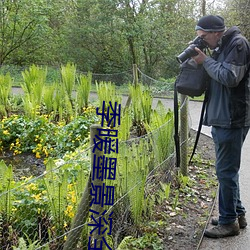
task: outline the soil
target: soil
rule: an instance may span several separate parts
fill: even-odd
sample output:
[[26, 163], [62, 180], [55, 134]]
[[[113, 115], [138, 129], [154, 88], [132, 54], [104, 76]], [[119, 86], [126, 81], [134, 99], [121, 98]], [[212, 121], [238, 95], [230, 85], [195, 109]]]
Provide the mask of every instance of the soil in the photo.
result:
[[[168, 215], [167, 219], [168, 225], [164, 228], [159, 228], [159, 235], [161, 235], [164, 247], [162, 248], [165, 250], [192, 250], [199, 249], [203, 237], [203, 233], [205, 229], [211, 213], [213, 209], [217, 192], [217, 185], [218, 185], [215, 173], [214, 162], [215, 162], [214, 145], [212, 139], [205, 135], [201, 134], [197, 148], [196, 155], [193, 164], [189, 165], [188, 175], [192, 182], [191, 184], [187, 184], [186, 188], [182, 188], [176, 184], [176, 188], [179, 188], [179, 200], [176, 209], [173, 209], [171, 202], [165, 204], [165, 209], [163, 205], [161, 208]], [[190, 146], [193, 147], [193, 138], [195, 138], [195, 132], [191, 130], [191, 141]], [[175, 199], [174, 194], [171, 199]]]
[[13, 152], [8, 152], [3, 155], [0, 156], [0, 160], [4, 160], [5, 164], [8, 165], [12, 165], [14, 174], [14, 177], [16, 181], [20, 179], [21, 176], [30, 177], [30, 175], [34, 176], [38, 176], [44, 173], [45, 169], [45, 166], [43, 162], [43, 159], [40, 159], [36, 158], [34, 154], [30, 153], [24, 153], [17, 155], [13, 156]]

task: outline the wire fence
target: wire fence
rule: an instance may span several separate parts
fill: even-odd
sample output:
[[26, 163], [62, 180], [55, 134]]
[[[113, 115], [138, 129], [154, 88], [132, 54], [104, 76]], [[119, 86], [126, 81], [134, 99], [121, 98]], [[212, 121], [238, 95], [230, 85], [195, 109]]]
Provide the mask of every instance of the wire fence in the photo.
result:
[[[154, 95], [162, 96], [166, 95], [171, 97], [173, 95], [174, 85], [174, 79], [167, 79], [169, 80], [163, 79], [157, 80], [149, 76], [142, 72], [141, 68], [136, 67], [138, 74], [138, 81], [145, 86], [149, 87]], [[127, 86], [130, 83], [134, 83], [134, 73], [132, 69], [126, 71], [109, 74], [92, 73], [92, 84], [95, 84], [97, 82], [111, 82], [119, 86], [123, 85]], [[22, 73], [29, 68], [26, 67], [3, 65], [0, 70], [0, 74], [5, 74], [9, 72], [13, 78], [15, 86], [19, 86], [23, 80]], [[48, 83], [59, 82], [61, 78], [60, 73], [60, 67], [47, 67], [47, 79]], [[87, 74], [88, 72], [77, 71], [77, 74]], [[44, 68], [47, 66], [39, 66]]]
[[[43, 168], [43, 174], [35, 177], [31, 176], [21, 179], [18, 187], [12, 188], [15, 178], [13, 172], [2, 161], [0, 168], [1, 187], [0, 202], [1, 213], [0, 218], [0, 245], [1, 249], [96, 249], [117, 249], [130, 237], [135, 237], [143, 232], [138, 229], [141, 222], [152, 219], [154, 215], [154, 204], [161, 195], [162, 190], [161, 183], [170, 184], [175, 170], [175, 158], [173, 134], [174, 134], [173, 115], [168, 121], [152, 131], [142, 136], [119, 142], [119, 154], [110, 154], [111, 159], [117, 158], [116, 178], [107, 178], [97, 185], [99, 192], [98, 196], [93, 184], [93, 145], [86, 149], [80, 150], [74, 154], [79, 155], [78, 160], [71, 159], [55, 160], [49, 159]], [[153, 79], [139, 71], [142, 83], [151, 86], [165, 83]], [[112, 76], [94, 75], [94, 80], [105, 81]], [[179, 110], [186, 109], [188, 99], [185, 99]], [[123, 79], [129, 80], [127, 71]], [[94, 196], [99, 202], [93, 201]], [[167, 90], [172, 91], [170, 85]], [[186, 143], [184, 138], [182, 145]], [[134, 75], [130, 74], [131, 80]]]

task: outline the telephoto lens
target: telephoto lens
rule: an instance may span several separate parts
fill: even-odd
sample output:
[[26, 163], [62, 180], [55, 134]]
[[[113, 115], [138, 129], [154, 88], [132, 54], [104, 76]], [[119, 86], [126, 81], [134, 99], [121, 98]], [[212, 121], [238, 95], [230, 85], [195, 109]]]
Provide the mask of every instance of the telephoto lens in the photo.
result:
[[198, 54], [195, 50], [195, 47], [200, 48], [198, 49], [202, 50], [206, 48], [207, 48], [207, 44], [201, 37], [197, 36], [183, 52], [176, 57], [178, 62], [181, 63], [182, 63], [188, 59]]

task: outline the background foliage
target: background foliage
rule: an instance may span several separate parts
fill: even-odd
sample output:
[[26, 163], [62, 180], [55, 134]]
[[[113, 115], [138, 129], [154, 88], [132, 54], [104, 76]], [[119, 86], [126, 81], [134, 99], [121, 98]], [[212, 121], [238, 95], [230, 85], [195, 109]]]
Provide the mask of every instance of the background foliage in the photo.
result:
[[250, 34], [249, 27], [249, 2], [245, 0], [234, 1], [230, 0], [219, 1], [209, 0], [190, 0], [186, 1], [176, 0], [44, 0], [16, 0], [14, 1], [1, 1], [0, 6], [0, 45], [0, 65], [14, 64], [20, 66], [35, 64], [50, 65], [60, 65], [69, 62], [75, 63], [81, 71], [103, 73], [118, 72], [130, 69], [132, 64], [137, 64], [146, 74], [156, 78], [162, 77], [167, 78], [175, 76], [178, 70], [178, 64], [175, 59], [176, 55], [180, 53], [195, 36], [194, 26], [198, 18], [203, 15], [214, 13], [222, 15], [225, 19], [227, 26], [239, 25], [245, 35], [249, 38]]

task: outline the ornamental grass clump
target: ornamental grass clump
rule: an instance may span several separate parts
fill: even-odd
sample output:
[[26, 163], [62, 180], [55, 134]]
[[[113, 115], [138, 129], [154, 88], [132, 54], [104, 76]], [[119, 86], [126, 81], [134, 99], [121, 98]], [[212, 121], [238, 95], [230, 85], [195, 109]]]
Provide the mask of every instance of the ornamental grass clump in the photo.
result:
[[[138, 137], [139, 136], [144, 135], [146, 132], [144, 127], [144, 123], [150, 123], [152, 108], [152, 101], [153, 99], [150, 90], [146, 89], [143, 88], [145, 87], [141, 84], [136, 84], [138, 85], [129, 85], [129, 90], [131, 98], [132, 104], [133, 123], [137, 130]], [[139, 103], [138, 99], [139, 100], [141, 101]]]
[[149, 123], [145, 123], [145, 127], [149, 136], [154, 152], [154, 157], [156, 162], [160, 163], [167, 159], [173, 151], [174, 145], [173, 137], [174, 125], [173, 112], [169, 110], [166, 110], [163, 104], [159, 101], [155, 110], [152, 111], [151, 116], [151, 122]]
[[76, 79], [76, 65], [69, 63], [67, 63], [66, 66], [61, 66], [61, 73], [62, 85], [71, 103], [73, 104], [72, 95], [73, 90], [74, 90]]
[[115, 108], [115, 103], [120, 104], [121, 102], [121, 96], [117, 94], [116, 89], [116, 85], [111, 82], [103, 82], [97, 83], [96, 81], [96, 87], [98, 96], [99, 106], [100, 108], [103, 107], [103, 103], [105, 102], [105, 108], [104, 106], [105, 111], [108, 105], [109, 107], [109, 103], [111, 103], [113, 108], [114, 106]]
[[77, 93], [76, 100], [76, 105], [78, 109], [78, 113], [82, 113], [81, 112], [83, 109], [88, 107], [90, 91], [91, 89], [92, 77], [92, 73], [88, 72], [87, 75], [85, 75], [81, 74], [78, 79]]
[[36, 117], [40, 113], [40, 109], [42, 101], [43, 96], [43, 92], [46, 81], [47, 72], [47, 68], [43, 68], [33, 65], [29, 68], [29, 69], [22, 72], [23, 79], [23, 83], [21, 83], [21, 86], [24, 92], [23, 102], [24, 106], [24, 111], [26, 115], [32, 118]]
[[7, 116], [10, 110], [10, 106], [9, 99], [11, 93], [12, 81], [11, 77], [9, 73], [5, 74], [7, 75], [0, 75], [0, 117], [5, 116]]

